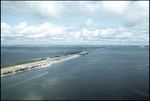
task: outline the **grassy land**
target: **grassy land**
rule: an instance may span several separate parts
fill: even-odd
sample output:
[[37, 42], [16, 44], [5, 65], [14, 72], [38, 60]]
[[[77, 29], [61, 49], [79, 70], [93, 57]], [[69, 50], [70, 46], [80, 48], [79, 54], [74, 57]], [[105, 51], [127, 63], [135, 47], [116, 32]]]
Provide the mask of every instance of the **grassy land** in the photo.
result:
[[[1, 68], [4, 68], [14, 66], [23, 64], [27, 63], [38, 62], [36, 61], [46, 60], [48, 58], [40, 58], [42, 59], [34, 60], [26, 61], [18, 63], [10, 64], [6, 65], [2, 65]], [[73, 53], [68, 53], [65, 55], [76, 54], [81, 53], [79, 52], [75, 52]], [[59, 56], [52, 56], [54, 57], [49, 57], [52, 58], [61, 57]], [[33, 66], [33, 68], [34, 68], [34, 67]]]
[[75, 52], [71, 53], [67, 53], [66, 55], [75, 54], [82, 53], [80, 52]]
[[61, 57], [59, 56], [52, 56], [54, 57], [49, 57], [52, 58]]
[[14, 66], [23, 64], [28, 63], [35, 62], [43, 60], [46, 60], [46, 58], [40, 58], [42, 59], [34, 60], [26, 61], [18, 63], [5, 65], [1, 66], [1, 68], [4, 68]]
[[18, 70], [14, 71], [16, 72], [21, 71], [24, 71], [28, 69], [29, 68], [23, 68]]
[[3, 75], [7, 75], [8, 74], [13, 73], [13, 71], [11, 71], [3, 73]]

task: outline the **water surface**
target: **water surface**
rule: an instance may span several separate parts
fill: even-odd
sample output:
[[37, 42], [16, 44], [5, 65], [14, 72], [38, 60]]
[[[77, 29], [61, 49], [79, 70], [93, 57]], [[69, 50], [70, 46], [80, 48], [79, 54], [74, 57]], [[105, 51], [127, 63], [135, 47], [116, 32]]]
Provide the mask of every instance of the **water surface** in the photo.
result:
[[14, 100], [43, 100], [147, 100], [150, 98], [146, 95], [149, 95], [149, 47], [106, 47], [101, 50], [95, 51], [87, 55], [78, 57], [71, 60], [65, 61], [60, 63], [54, 64], [52, 66], [44, 68], [33, 69], [25, 72], [14, 74], [10, 76], [4, 77], [1, 78], [1, 99]]

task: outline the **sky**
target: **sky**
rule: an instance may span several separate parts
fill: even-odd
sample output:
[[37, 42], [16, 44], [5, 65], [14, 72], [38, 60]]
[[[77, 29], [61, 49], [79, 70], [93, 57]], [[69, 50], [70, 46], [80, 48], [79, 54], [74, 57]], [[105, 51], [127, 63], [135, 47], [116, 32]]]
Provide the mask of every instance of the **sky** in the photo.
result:
[[1, 44], [3, 45], [7, 44], [7, 45], [30, 44], [41, 45], [45, 44], [46, 45], [56, 45], [54, 44], [61, 45], [149, 45], [149, 1], [1, 1]]

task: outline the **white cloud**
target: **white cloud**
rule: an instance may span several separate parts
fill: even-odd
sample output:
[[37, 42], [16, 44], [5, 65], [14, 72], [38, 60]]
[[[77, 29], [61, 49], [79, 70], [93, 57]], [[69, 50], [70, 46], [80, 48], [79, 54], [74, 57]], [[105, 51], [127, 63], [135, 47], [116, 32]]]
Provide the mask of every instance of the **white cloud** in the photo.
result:
[[32, 12], [28, 11], [34, 15], [34, 18], [36, 16], [42, 18], [50, 18], [48, 17], [56, 18], [60, 18], [62, 15], [64, 9], [65, 11], [65, 8], [62, 4], [57, 2], [58, 1], [44, 1], [46, 2], [38, 1], [35, 2], [35, 1], [30, 2], [32, 1], [27, 1], [25, 2], [29, 5], [27, 5], [31, 11]]
[[[111, 45], [111, 41], [116, 42], [121, 41], [119, 42], [123, 42], [138, 41], [148, 44], [149, 39], [148, 34], [149, 36], [149, 5], [148, 1], [131, 1], [133, 2], [127, 1], [85, 1], [19, 1], [21, 2], [15, 1], [12, 2], [8, 1], [2, 1], [2, 8], [8, 12], [12, 12], [10, 14], [30, 15], [33, 20], [37, 18], [43, 20], [47, 19], [47, 23], [46, 21], [38, 25], [30, 26], [27, 24], [30, 22], [21, 22], [17, 25], [11, 26], [7, 23], [1, 23], [2, 41], [14, 40], [35, 41], [42, 40], [40, 41], [50, 42], [50, 40], [64, 42], [70, 42], [79, 43], [84, 41], [88, 42], [94, 41], [108, 43], [108, 41]], [[106, 21], [110, 18], [115, 18], [121, 20], [118, 26], [121, 28], [114, 27], [114, 28], [106, 26], [105, 29], [101, 23], [104, 19]], [[65, 21], [73, 26], [66, 27], [65, 24], [60, 25], [55, 23], [56, 21], [58, 22]], [[82, 27], [77, 30], [73, 27], [78, 25], [82, 25]], [[80, 23], [76, 25], [72, 22], [79, 23], [76, 20], [79, 20]], [[49, 23], [49, 20], [53, 21], [53, 23]], [[110, 21], [106, 23], [111, 23]]]
[[98, 18], [102, 18], [104, 19], [114, 17], [118, 17], [122, 20], [125, 25], [134, 25], [141, 22], [142, 21], [149, 18], [149, 5], [148, 1], [138, 1], [134, 2], [128, 1], [98, 1], [94, 3], [91, 1], [67, 1], [25, 1], [20, 2], [14, 1], [16, 2], [3, 1], [2, 4], [2, 8], [7, 9], [5, 10], [12, 11], [22, 13], [26, 13], [31, 15], [35, 18], [44, 19], [69, 19], [73, 17], [73, 16], [77, 17], [86, 16], [90, 16], [88, 15]]
[[148, 22], [149, 16], [149, 5], [148, 1], [139, 1], [137, 2], [131, 3], [128, 8], [129, 9], [125, 10], [124, 14], [122, 15], [122, 19], [123, 23], [127, 26], [134, 26], [141, 23], [146, 22]]
[[144, 29], [136, 30], [130, 29], [126, 27], [125, 27], [118, 29], [106, 28], [108, 29], [101, 29], [91, 30], [85, 29], [85, 28], [79, 31], [73, 30], [72, 28], [60, 26], [54, 24], [48, 23], [44, 23], [38, 26], [27, 26], [27, 24], [28, 23], [24, 22], [18, 25], [14, 26], [10, 26], [5, 23], [2, 23], [2, 31], [1, 29], [2, 35], [2, 41], [24, 41], [31, 41], [44, 40], [42, 41], [48, 42], [51, 40], [52, 40], [56, 42], [60, 41], [61, 43], [65, 41], [66, 42], [75, 42], [75, 43], [95, 41], [108, 41], [103, 43], [105, 43], [113, 41], [127, 42], [130, 41], [138, 41], [148, 43], [149, 39], [149, 35], [146, 31], [146, 33], [142, 33], [144, 32]]
[[1, 29], [6, 29], [4, 28], [9, 29], [13, 28], [5, 23], [1, 23]]
[[95, 42], [95, 41], [103, 43], [111, 43], [112, 41], [115, 42], [123, 42], [138, 41], [146, 43], [148, 43], [149, 39], [149, 34], [145, 33], [143, 33], [144, 31], [144, 29], [136, 30], [130, 29], [126, 27], [123, 27], [118, 29], [106, 28], [108, 29], [103, 29], [89, 30], [85, 28], [80, 30], [81, 31], [77, 31], [73, 29], [68, 27], [60, 26], [54, 24], [48, 23], [44, 23], [37, 26], [27, 26], [27, 24], [28, 23], [24, 22], [18, 25], [14, 26], [10, 26], [5, 23], [2, 23], [2, 31], [1, 29], [2, 37], [1, 35], [3, 43], [5, 41], [27, 41], [33, 42], [36, 41], [41, 40], [44, 42], [55, 41], [53, 42], [58, 42], [62, 43], [67, 42], [77, 43], [77, 44], [85, 42], [91, 42], [91, 41]]
[[91, 26], [93, 24], [93, 20], [91, 19], [87, 19], [85, 22], [86, 26]]
[[117, 15], [119, 15], [123, 13], [128, 7], [129, 6], [129, 2], [127, 1], [103, 1], [103, 5], [104, 9], [108, 10], [109, 13], [113, 13]]

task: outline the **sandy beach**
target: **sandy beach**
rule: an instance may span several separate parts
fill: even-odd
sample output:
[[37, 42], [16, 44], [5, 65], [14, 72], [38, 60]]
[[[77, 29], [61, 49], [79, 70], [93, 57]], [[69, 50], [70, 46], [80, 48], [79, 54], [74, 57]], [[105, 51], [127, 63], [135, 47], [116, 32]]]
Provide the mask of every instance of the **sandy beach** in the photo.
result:
[[83, 52], [68, 54], [64, 56], [54, 57], [46, 58], [46, 60], [36, 61], [37, 62], [27, 63], [23, 64], [9, 67], [3, 68], [1, 68], [1, 77], [9, 75], [20, 72], [25, 72], [23, 71], [29, 70], [35, 68], [40, 68], [49, 66], [55, 63], [61, 62], [71, 59], [78, 57], [78, 56], [87, 54], [93, 51], [85, 51]]

